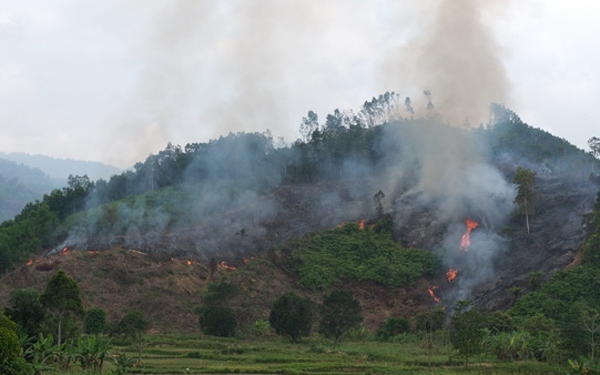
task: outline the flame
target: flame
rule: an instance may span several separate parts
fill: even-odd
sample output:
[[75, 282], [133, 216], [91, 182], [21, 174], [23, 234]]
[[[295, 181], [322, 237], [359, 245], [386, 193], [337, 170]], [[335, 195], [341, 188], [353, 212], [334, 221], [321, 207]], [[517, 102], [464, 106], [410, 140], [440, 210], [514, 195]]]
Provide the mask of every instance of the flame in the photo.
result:
[[67, 254], [69, 253], [69, 249], [68, 247], [64, 247], [61, 252], [63, 254]]
[[463, 235], [461, 240], [460, 249], [461, 251], [466, 252], [468, 251], [470, 244], [470, 236], [471, 230], [477, 228], [479, 224], [475, 221], [466, 218], [465, 223], [467, 228], [465, 233]]
[[189, 259], [186, 261], [187, 265], [192, 265], [191, 259], [190, 261]]
[[435, 294], [434, 290], [439, 288], [439, 286], [435, 286], [428, 288], [428, 291], [430, 295], [435, 301], [435, 302], [439, 303], [441, 302], [440, 298], [436, 297]]
[[450, 268], [447, 273], [447, 278], [448, 282], [451, 282], [457, 277], [458, 269], [454, 269]]
[[90, 254], [95, 254], [100, 253], [98, 251], [88, 250], [87, 253]]
[[33, 260], [30, 259], [26, 264], [28, 265], [26, 266], [29, 266], [33, 264]]
[[250, 261], [249, 260], [248, 258], [243, 258], [243, 263], [246, 264]]
[[362, 219], [359, 224], [359, 229], [362, 230], [363, 230], [365, 226], [365, 221], [367, 220], [363, 219]]
[[237, 269], [236, 267], [227, 265], [226, 262], [222, 261], [221, 263], [220, 261], [219, 267], [226, 270], [233, 271]]

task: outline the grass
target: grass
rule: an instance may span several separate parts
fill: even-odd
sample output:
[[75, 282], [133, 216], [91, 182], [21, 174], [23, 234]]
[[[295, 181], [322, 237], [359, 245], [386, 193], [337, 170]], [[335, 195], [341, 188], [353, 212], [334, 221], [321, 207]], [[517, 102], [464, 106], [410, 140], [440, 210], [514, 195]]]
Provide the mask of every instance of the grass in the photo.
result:
[[[503, 362], [487, 356], [473, 358], [467, 368], [454, 353], [444, 335], [439, 335], [432, 346], [426, 347], [423, 341], [413, 335], [404, 336], [399, 342], [355, 341], [345, 341], [336, 346], [330, 341], [317, 337], [310, 337], [297, 345], [278, 337], [256, 339], [220, 338], [197, 335], [185, 335], [165, 334], [148, 336], [141, 367], [130, 369], [129, 373], [140, 374], [333, 374], [534, 374], [564, 374], [568, 368], [530, 361], [520, 362]], [[136, 356], [134, 348], [127, 346], [115, 346], [112, 353], [124, 353], [132, 357]], [[110, 375], [113, 365], [108, 360], [102, 373]], [[70, 374], [84, 374], [79, 370], [73, 369]]]

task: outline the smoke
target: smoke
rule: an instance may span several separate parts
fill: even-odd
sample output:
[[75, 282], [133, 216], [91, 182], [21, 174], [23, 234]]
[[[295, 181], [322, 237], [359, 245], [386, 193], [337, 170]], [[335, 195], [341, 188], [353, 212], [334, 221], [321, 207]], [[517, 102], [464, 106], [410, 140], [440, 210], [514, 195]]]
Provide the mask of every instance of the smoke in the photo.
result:
[[[414, 27], [418, 27], [417, 35], [394, 50], [381, 66], [380, 74], [385, 83], [392, 81], [401, 85], [428, 91], [432, 94], [436, 110], [440, 113], [444, 120], [454, 125], [476, 125], [487, 122], [488, 108], [492, 102], [507, 103], [508, 99], [509, 82], [503, 64], [504, 52], [494, 37], [491, 26], [502, 14], [507, 5], [507, 1], [491, 0], [444, 0], [440, 1], [420, 1], [413, 5], [419, 8], [411, 13], [416, 19], [410, 20]], [[400, 35], [405, 25], [407, 11], [402, 7], [402, 15], [397, 16], [395, 33]]]
[[[137, 57], [142, 63], [138, 80], [128, 101], [108, 119], [113, 129], [106, 141], [107, 156], [113, 163], [126, 167], [163, 147], [176, 136], [179, 128], [187, 128], [194, 118], [193, 106], [196, 100], [196, 92], [206, 78], [207, 72], [199, 69], [203, 54], [209, 46], [210, 31], [213, 27], [213, 14], [218, 11], [218, 2], [206, 0], [180, 0], [171, 2], [155, 11], [159, 16], [154, 22], [154, 28], [148, 39], [136, 49]], [[138, 5], [146, 8], [145, 2]]]

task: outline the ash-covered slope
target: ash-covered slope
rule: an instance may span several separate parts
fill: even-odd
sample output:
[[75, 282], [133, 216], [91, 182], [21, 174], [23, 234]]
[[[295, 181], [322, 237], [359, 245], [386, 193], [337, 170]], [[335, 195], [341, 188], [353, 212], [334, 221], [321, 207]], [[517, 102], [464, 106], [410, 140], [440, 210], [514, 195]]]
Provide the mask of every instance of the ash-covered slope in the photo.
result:
[[494, 262], [494, 271], [489, 280], [476, 288], [474, 297], [480, 306], [491, 311], [510, 307], [514, 302], [516, 290], [521, 295], [533, 289], [540, 282], [545, 280], [554, 272], [564, 268], [578, 265], [581, 260], [581, 249], [591, 229], [588, 220], [593, 208], [599, 185], [588, 180], [571, 178], [564, 176], [538, 177], [536, 184], [537, 201], [535, 214], [530, 219], [531, 232], [527, 234], [524, 217], [515, 215], [505, 228], [506, 249]]

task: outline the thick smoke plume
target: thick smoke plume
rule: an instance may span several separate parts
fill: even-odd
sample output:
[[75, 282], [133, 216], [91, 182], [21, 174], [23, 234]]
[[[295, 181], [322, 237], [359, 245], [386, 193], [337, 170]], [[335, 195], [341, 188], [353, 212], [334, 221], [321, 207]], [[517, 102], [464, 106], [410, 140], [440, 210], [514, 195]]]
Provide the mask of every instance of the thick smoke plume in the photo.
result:
[[494, 20], [502, 15], [502, 11], [507, 5], [506, 1], [484, 0], [445, 0], [441, 1], [421, 1], [413, 5], [420, 8], [416, 13], [418, 34], [411, 40], [401, 45], [382, 66], [381, 78], [431, 92], [436, 109], [446, 121], [454, 125], [468, 124], [476, 126], [487, 121], [489, 104], [495, 102], [507, 104], [509, 84], [502, 61], [504, 56], [502, 49], [494, 37], [491, 26]]
[[[505, 245], [497, 234], [514, 208], [515, 187], [508, 183], [495, 167], [488, 164], [481, 149], [476, 146], [471, 134], [448, 126], [470, 127], [488, 122], [490, 104], [494, 102], [507, 103], [509, 85], [502, 62], [502, 51], [495, 39], [490, 26], [493, 18], [501, 15], [501, 6], [506, 6], [506, 2], [474, 0], [419, 1], [417, 14], [421, 16], [418, 31], [414, 38], [400, 47], [394, 56], [384, 64], [383, 75], [424, 89], [427, 106], [420, 106], [416, 113], [422, 120], [389, 137], [386, 142], [398, 142], [402, 151], [397, 164], [398, 168], [389, 180], [399, 194], [394, 206], [400, 231], [410, 225], [410, 220], [414, 220], [414, 205], [417, 200], [430, 215], [431, 225], [444, 235], [442, 241], [436, 245], [445, 262], [458, 269], [460, 276], [445, 297], [450, 306], [457, 300], [472, 298], [473, 288], [494, 276], [493, 262]], [[468, 253], [460, 253], [459, 248], [467, 217], [481, 224], [473, 233], [472, 250]], [[407, 180], [415, 183], [406, 184]]]

